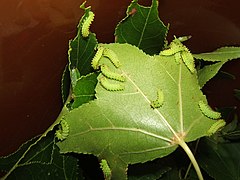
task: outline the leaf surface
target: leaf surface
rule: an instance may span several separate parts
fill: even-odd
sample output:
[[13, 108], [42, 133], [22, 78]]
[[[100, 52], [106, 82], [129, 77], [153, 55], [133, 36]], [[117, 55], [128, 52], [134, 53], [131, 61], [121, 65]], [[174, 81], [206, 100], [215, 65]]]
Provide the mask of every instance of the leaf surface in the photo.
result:
[[[165, 156], [174, 151], [180, 141], [192, 141], [207, 134], [207, 130], [215, 122], [203, 115], [198, 106], [200, 100], [206, 101], [205, 97], [202, 93], [199, 87], [196, 74], [190, 72], [183, 62], [177, 64], [174, 57], [152, 56], [147, 55], [136, 47], [126, 44], [101, 45], [115, 52], [122, 66], [117, 70], [107, 58], [101, 58], [100, 63], [109, 66], [111, 70], [121, 74], [126, 77], [126, 82], [123, 83], [125, 87], [124, 91], [111, 92], [106, 90], [99, 82], [95, 90], [97, 99], [81, 106], [67, 114], [64, 118], [68, 123], [70, 128], [70, 132], [68, 138], [58, 144], [63, 153], [71, 152], [93, 154], [100, 159], [106, 159], [112, 170], [112, 175], [113, 179], [126, 179], [126, 173], [127, 165], [151, 160]], [[151, 101], [157, 99], [157, 92], [160, 88], [163, 92], [164, 96], [164, 101], [162, 107], [154, 109], [151, 106]], [[100, 81], [103, 76], [101, 73], [98, 78]], [[112, 83], [116, 83], [116, 81], [108, 80]]]
[[128, 6], [127, 15], [117, 26], [115, 34], [116, 38], [116, 42], [121, 43], [126, 43], [134, 45], [138, 47], [148, 54], [152, 55], [157, 54], [164, 48], [165, 40], [168, 29], [163, 23], [160, 19], [158, 13], [158, 0], [153, 0], [151, 7], [146, 7], [139, 5], [137, 0], [133, 0], [129, 7]]

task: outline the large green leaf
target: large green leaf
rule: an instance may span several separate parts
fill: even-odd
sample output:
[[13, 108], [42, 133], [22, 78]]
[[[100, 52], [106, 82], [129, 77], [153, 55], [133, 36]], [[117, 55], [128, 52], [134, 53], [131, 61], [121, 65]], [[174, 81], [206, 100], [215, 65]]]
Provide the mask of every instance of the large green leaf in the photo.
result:
[[[81, 106], [67, 114], [64, 118], [68, 123], [70, 128], [70, 132], [68, 138], [58, 144], [63, 153], [71, 152], [95, 154], [99, 159], [106, 159], [112, 170], [112, 179], [125, 179], [127, 166], [129, 164], [144, 162], [165, 156], [174, 151], [180, 143], [182, 147], [185, 141], [192, 141], [202, 136], [206, 135], [208, 130], [214, 122], [202, 114], [197, 103], [201, 100], [206, 101], [205, 97], [202, 93], [199, 87], [196, 74], [190, 72], [183, 62], [177, 63], [173, 56], [149, 56], [137, 48], [128, 44], [110, 44], [101, 46], [110, 49], [115, 52], [121, 64], [120, 68], [116, 69], [107, 58], [102, 58], [100, 62], [110, 67], [111, 70], [120, 73], [126, 77], [126, 82], [123, 83], [125, 87], [124, 91], [111, 92], [107, 90], [99, 83], [96, 88], [96, 95], [97, 99]], [[154, 109], [150, 105], [152, 100], [155, 100], [159, 89], [163, 90], [164, 100], [162, 107]], [[99, 79], [103, 78], [101, 73]], [[114, 83], [117, 81], [113, 81], [109, 83]]]
[[152, 55], [157, 54], [161, 51], [164, 46], [166, 36], [168, 29], [159, 18], [158, 9], [158, 0], [153, 0], [151, 7], [146, 7], [139, 5], [137, 0], [133, 0], [127, 11], [127, 16], [117, 26], [115, 34], [116, 38], [116, 42], [121, 43], [128, 43], [134, 45], [138, 47], [148, 54]]

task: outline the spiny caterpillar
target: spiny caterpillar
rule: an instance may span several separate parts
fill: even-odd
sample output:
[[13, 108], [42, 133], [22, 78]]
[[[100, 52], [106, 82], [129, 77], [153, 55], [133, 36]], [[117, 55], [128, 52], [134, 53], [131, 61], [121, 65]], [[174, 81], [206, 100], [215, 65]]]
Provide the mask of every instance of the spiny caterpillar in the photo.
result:
[[158, 88], [157, 95], [157, 99], [151, 102], [151, 106], [153, 109], [161, 107], [163, 105], [164, 99], [163, 91], [159, 89]]
[[114, 51], [113, 51], [109, 49], [105, 48], [103, 52], [103, 56], [104, 56], [108, 58], [109, 58], [109, 59], [113, 64], [116, 68], [119, 68], [121, 64], [120, 65], [120, 61], [119, 61], [117, 56]]
[[103, 54], [104, 48], [105, 47], [100, 47], [102, 46], [98, 47], [98, 49], [94, 57], [91, 62], [91, 64], [93, 68], [93, 69], [97, 70], [99, 67], [99, 61], [101, 58]]
[[90, 26], [92, 22], [94, 19], [94, 13], [91, 11], [89, 11], [88, 16], [83, 22], [82, 27], [82, 36], [84, 37], [88, 37], [90, 32], [89, 31]]
[[210, 136], [215, 133], [220, 129], [226, 125], [226, 122], [222, 119], [219, 120], [212, 125], [207, 132], [208, 136]]
[[206, 104], [202, 101], [198, 101], [200, 102], [198, 104], [201, 111], [204, 115], [212, 119], [220, 119], [221, 117], [221, 113], [219, 112], [214, 111]]
[[111, 170], [106, 160], [104, 159], [102, 159], [100, 164], [100, 168], [102, 169], [104, 176], [106, 180], [110, 180], [111, 178]]
[[64, 120], [62, 120], [59, 125], [59, 129], [55, 132], [55, 136], [61, 141], [62, 141], [67, 138], [67, 137], [69, 133], [69, 127], [68, 123]]
[[109, 91], [123, 91], [125, 88], [123, 84], [117, 83], [119, 84], [114, 83], [110, 83], [107, 78], [104, 77], [100, 79], [100, 83], [104, 89], [105, 89]]
[[106, 66], [108, 65], [103, 65], [105, 64], [101, 65], [101, 70], [103, 75], [108, 78], [111, 79], [118, 81], [123, 82], [125, 81], [125, 77], [123, 75], [110, 71], [108, 67]]
[[181, 56], [183, 61], [187, 67], [190, 71], [192, 73], [196, 72], [195, 71], [195, 64], [194, 59], [191, 53], [187, 50], [188, 51], [185, 51], [181, 52]]

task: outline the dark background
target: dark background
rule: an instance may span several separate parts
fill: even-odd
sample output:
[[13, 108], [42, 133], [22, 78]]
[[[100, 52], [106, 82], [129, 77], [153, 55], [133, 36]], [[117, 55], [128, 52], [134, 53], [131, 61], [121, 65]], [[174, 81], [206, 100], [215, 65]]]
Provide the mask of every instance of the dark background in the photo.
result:
[[[32, 137], [44, 132], [51, 123], [54, 122], [62, 106], [60, 87], [61, 74], [67, 62], [68, 41], [75, 36], [77, 23], [83, 12], [79, 7], [83, 0], [1, 0], [0, 3], [0, 155], [5, 155], [14, 151], [25, 141]], [[186, 43], [193, 53], [197, 53], [211, 51], [219, 47], [229, 45], [240, 46], [240, 27], [239, 0], [200, 0], [196, 1], [190, 0], [159, 0], [159, 9], [160, 17], [165, 24], [170, 23], [169, 41], [174, 36], [192, 35], [192, 38]], [[95, 21], [91, 27], [91, 31], [96, 33], [99, 42], [114, 42], [114, 29], [117, 24], [125, 15], [126, 10], [131, 1], [129, 0], [120, 1], [104, 0], [89, 0], [87, 5], [91, 5], [96, 15]], [[240, 108], [239, 102], [233, 97], [233, 88], [240, 88], [240, 77], [239, 73], [240, 65], [240, 61], [233, 61], [224, 66], [223, 70], [227, 71], [236, 76], [236, 80], [222, 80], [215, 78], [204, 90], [208, 97], [210, 104], [214, 107], [236, 106]], [[142, 4], [151, 4], [151, 0], [138, 0]]]

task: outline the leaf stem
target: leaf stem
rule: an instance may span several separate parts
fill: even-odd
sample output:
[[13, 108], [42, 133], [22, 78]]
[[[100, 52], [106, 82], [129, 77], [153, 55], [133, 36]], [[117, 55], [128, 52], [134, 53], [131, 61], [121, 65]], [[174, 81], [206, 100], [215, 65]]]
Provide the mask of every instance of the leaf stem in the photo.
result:
[[192, 152], [188, 146], [185, 142], [186, 141], [180, 140], [178, 143], [184, 150], [188, 156], [192, 163], [194, 167], [196, 172], [199, 179], [200, 180], [204, 180], [199, 166]]
[[[192, 166], [192, 162], [190, 162], [184, 177], [184, 179], [186, 179]], [[195, 146], [193, 154], [195, 155], [198, 147], [199, 141], [201, 139], [198, 139]]]

